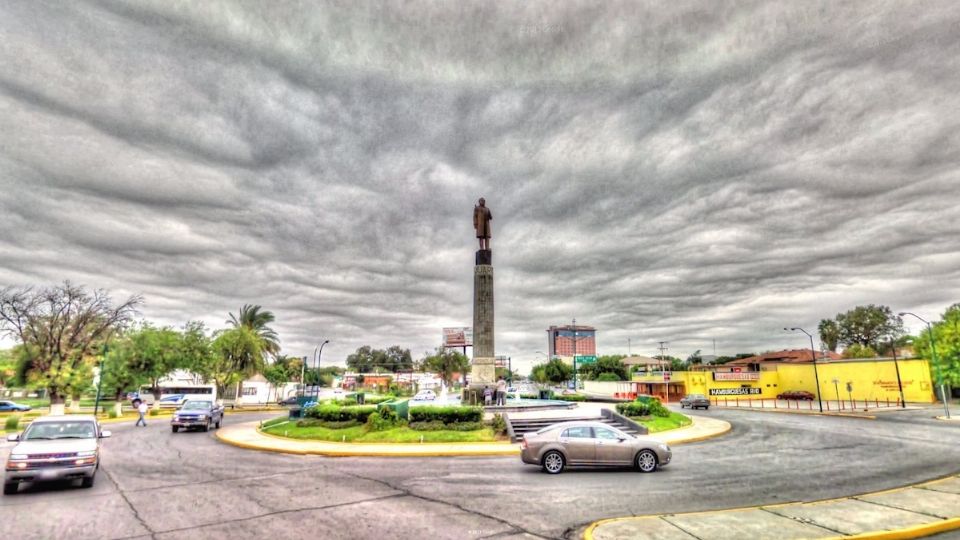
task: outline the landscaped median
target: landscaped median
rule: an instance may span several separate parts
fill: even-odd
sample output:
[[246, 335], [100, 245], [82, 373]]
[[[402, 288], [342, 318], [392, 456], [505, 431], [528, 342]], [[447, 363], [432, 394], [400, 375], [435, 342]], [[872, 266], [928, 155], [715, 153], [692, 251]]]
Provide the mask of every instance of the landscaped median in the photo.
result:
[[[327, 440], [295, 438], [290, 434], [297, 432], [306, 436], [308, 427], [295, 431], [295, 422], [283, 417], [263, 423], [255, 422], [226, 425], [216, 432], [216, 437], [225, 443], [248, 449], [284, 453], [338, 456], [419, 457], [463, 456], [495, 456], [518, 455], [520, 451], [519, 445], [504, 441], [468, 440], [444, 440], [440, 434], [448, 431], [418, 431], [408, 429], [387, 430], [380, 432], [366, 432], [367, 439], [357, 437], [348, 442], [346, 430], [324, 429], [328, 431], [315, 431]], [[691, 425], [657, 433], [652, 436], [671, 445], [676, 445], [704, 440], [724, 434], [732, 428], [728, 422], [711, 418], [690, 416]], [[361, 434], [363, 426], [353, 426], [350, 430]], [[389, 434], [391, 442], [385, 442], [386, 435], [371, 435], [371, 433]], [[428, 433], [435, 433], [434, 438], [429, 438]]]
[[799, 538], [820, 539], [899, 539], [918, 538], [960, 528], [960, 475], [875, 493], [808, 503], [792, 503], [714, 511], [615, 518], [598, 521], [587, 527], [584, 533], [584, 540], [606, 540], [647, 537], [698, 540], [765, 537], [783, 539]]

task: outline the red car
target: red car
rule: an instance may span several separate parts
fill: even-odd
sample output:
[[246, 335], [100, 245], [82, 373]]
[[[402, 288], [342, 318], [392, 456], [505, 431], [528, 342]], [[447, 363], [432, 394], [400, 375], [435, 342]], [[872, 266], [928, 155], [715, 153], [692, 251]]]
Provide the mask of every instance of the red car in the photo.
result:
[[809, 400], [811, 401], [815, 399], [815, 395], [807, 391], [787, 391], [776, 396], [776, 399], [781, 400]]

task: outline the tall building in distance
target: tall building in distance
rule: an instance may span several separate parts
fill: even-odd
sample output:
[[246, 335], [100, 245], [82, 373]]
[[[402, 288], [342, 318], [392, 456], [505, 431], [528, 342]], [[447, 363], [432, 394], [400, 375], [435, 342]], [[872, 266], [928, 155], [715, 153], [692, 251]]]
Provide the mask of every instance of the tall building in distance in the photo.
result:
[[547, 329], [548, 337], [548, 352], [550, 358], [559, 357], [571, 362], [575, 353], [578, 356], [596, 356], [596, 329], [590, 326], [578, 325], [567, 325], [565, 326], [552, 326]]

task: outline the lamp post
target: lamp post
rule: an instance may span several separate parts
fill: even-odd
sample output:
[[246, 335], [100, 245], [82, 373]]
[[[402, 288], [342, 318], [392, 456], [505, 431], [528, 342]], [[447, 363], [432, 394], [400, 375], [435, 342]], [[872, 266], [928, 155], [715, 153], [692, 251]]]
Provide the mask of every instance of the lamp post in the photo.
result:
[[577, 340], [576, 321], [575, 317], [572, 321], [572, 328], [573, 350], [573, 378], [574, 392], [577, 388], [577, 346], [576, 348]]
[[306, 384], [305, 377], [305, 368], [308, 358], [307, 356], [303, 356], [302, 359], [301, 375], [300, 382], [300, 396], [301, 398], [305, 397]]
[[936, 369], [937, 383], [941, 390], [941, 398], [943, 402], [946, 418], [950, 420], [950, 414], [948, 404], [948, 399], [946, 393], [939, 361], [936, 354], [935, 344], [932, 327], [928, 321], [913, 313], [909, 312], [899, 312], [898, 316], [910, 315], [918, 319], [926, 324], [928, 328], [929, 342], [930, 340], [932, 358]]
[[807, 335], [810, 341], [811, 349], [811, 353], [815, 375], [815, 378], [819, 410], [822, 414], [823, 410], [822, 402], [816, 359], [812, 335], [800, 327], [793, 327], [791, 328], [784, 328], [785, 331], [799, 331]]
[[99, 368], [97, 389], [97, 393], [95, 401], [94, 416], [96, 416], [100, 401], [101, 397], [101, 391], [103, 379], [104, 372], [103, 368], [108, 350], [108, 345], [104, 342], [103, 352], [99, 364]]
[[898, 364], [896, 353], [896, 342], [891, 335], [891, 350], [893, 357], [897, 379], [900, 398], [901, 407], [905, 409], [905, 399]]
[[326, 340], [320, 344], [318, 348], [315, 349], [315, 354], [317, 374], [316, 395], [317, 398], [316, 401], [319, 402], [319, 391], [320, 375], [319, 371], [320, 367], [320, 360], [322, 353], [323, 346], [329, 342], [329, 340]]

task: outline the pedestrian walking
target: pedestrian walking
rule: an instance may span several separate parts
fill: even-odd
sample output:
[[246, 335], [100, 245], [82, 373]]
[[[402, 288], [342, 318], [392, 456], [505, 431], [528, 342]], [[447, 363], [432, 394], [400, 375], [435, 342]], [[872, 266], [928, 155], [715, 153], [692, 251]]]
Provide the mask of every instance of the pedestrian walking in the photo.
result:
[[148, 407], [146, 402], [141, 400], [137, 406], [137, 409], [139, 417], [135, 425], [136, 428], [142, 424], [146, 428], [145, 415], [148, 411]]
[[505, 379], [501, 376], [497, 383], [497, 390], [496, 401], [498, 406], [504, 406], [506, 397], [507, 385]]
[[485, 406], [490, 406], [492, 403], [492, 391], [489, 386], [485, 386], [483, 391], [484, 401]]

